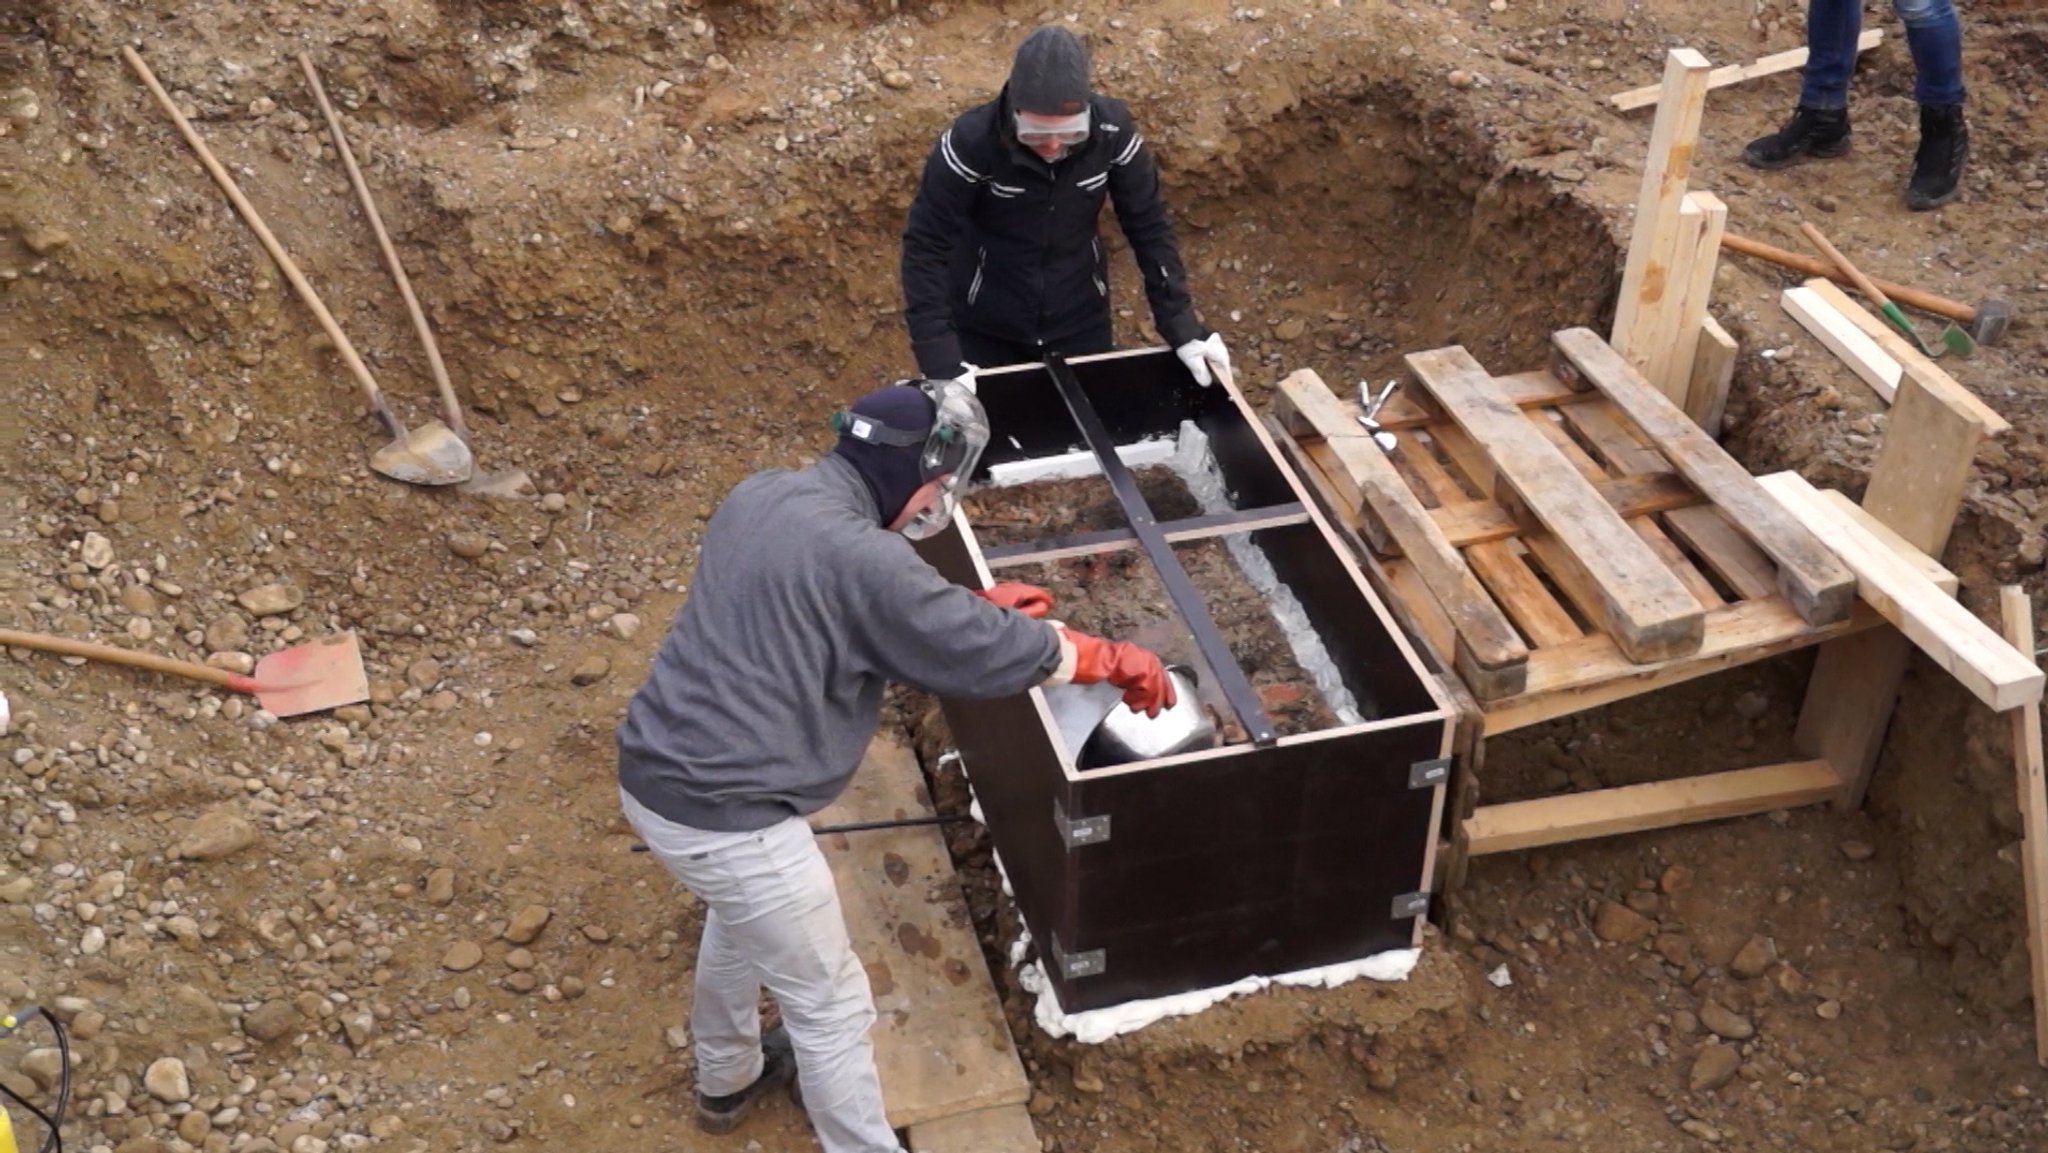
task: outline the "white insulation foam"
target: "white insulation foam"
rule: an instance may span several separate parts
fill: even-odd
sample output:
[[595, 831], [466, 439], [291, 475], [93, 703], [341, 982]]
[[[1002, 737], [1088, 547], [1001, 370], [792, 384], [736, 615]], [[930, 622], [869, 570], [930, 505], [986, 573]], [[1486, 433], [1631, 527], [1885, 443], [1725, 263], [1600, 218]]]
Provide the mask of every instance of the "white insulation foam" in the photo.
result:
[[[1062, 480], [1101, 475], [1101, 467], [1092, 450], [1083, 450], [1054, 456], [1019, 460], [990, 466], [988, 484], [992, 487], [1004, 487], [1043, 481]], [[1125, 466], [1133, 469], [1166, 464], [1174, 458], [1177, 450], [1176, 442], [1168, 439], [1149, 439], [1117, 447], [1117, 455]]]
[[[1366, 719], [1298, 599], [1278, 576], [1266, 554], [1244, 533], [1234, 533], [1221, 538], [1243, 573], [1266, 600], [1298, 664], [1307, 672], [1318, 691], [1342, 724], [1360, 724]], [[1206, 514], [1236, 511], [1206, 436], [1193, 422], [1183, 422], [1176, 449], [1169, 462]]]
[[[1226, 999], [1260, 991], [1272, 985], [1334, 988], [1361, 977], [1389, 982], [1406, 980], [1420, 959], [1419, 948], [1390, 950], [1360, 959], [1266, 978], [1252, 976], [1228, 985], [1071, 1014], [1062, 1012], [1040, 962], [1034, 961], [1018, 970], [1020, 983], [1037, 998], [1034, 1017], [1039, 1027], [1053, 1037], [1071, 1037], [1083, 1044], [1097, 1044], [1172, 1017], [1194, 1015]], [[1022, 946], [1013, 946], [1012, 957], [1022, 956]]]

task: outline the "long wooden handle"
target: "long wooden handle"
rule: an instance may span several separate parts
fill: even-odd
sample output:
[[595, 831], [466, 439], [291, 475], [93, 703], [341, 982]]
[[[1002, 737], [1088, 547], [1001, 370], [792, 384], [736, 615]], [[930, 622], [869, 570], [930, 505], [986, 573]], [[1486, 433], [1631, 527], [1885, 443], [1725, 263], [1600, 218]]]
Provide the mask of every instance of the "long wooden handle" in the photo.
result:
[[0, 647], [17, 647], [108, 662], [207, 682], [245, 692], [254, 691], [255, 683], [252, 678], [210, 666], [117, 647], [56, 636], [0, 628]]
[[330, 132], [360, 203], [372, 227], [387, 265], [396, 283], [426, 354], [433, 377], [442, 399], [446, 422], [467, 443], [469, 432], [434, 336], [376, 206], [345, 135], [340, 119], [331, 104], [309, 55], [301, 52], [298, 59], [329, 127]]
[[1844, 255], [1811, 222], [1802, 222], [1800, 226], [1803, 233], [1829, 259], [1875, 304], [1881, 308], [1890, 303], [1885, 294]]
[[[1785, 267], [1809, 276], [1818, 276], [1851, 283], [1846, 274], [1827, 261], [1811, 257], [1733, 233], [1723, 233], [1722, 247]], [[1892, 300], [1909, 307], [1967, 324], [1976, 320], [1976, 309], [1967, 304], [1883, 279], [1871, 278]]]
[[306, 305], [310, 308], [363, 389], [370, 406], [394, 437], [404, 436], [404, 428], [384, 400], [374, 378], [325, 305], [233, 180], [158, 82], [149, 67], [131, 47], [123, 45], [120, 52], [173, 121], [205, 167], [274, 260]]

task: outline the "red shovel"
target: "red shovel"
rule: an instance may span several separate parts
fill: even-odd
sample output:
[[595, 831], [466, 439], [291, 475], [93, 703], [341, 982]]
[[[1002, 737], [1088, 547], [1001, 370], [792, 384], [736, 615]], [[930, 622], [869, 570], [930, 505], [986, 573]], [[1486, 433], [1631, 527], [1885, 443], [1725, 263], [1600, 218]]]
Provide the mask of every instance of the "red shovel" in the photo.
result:
[[202, 664], [51, 635], [0, 629], [0, 646], [24, 648], [103, 661], [204, 681], [255, 696], [263, 709], [280, 718], [326, 710], [367, 700], [370, 692], [355, 633], [345, 633], [288, 648], [261, 658], [252, 676], [239, 674]]

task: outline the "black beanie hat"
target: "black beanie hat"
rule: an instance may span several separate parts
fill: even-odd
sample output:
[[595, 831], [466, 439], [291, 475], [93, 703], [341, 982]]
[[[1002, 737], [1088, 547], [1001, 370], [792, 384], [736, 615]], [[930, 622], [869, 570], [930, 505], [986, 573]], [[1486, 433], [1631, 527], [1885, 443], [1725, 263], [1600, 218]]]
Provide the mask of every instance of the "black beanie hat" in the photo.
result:
[[1018, 46], [1009, 80], [1009, 96], [1013, 110], [1052, 116], [1074, 115], [1086, 110], [1091, 92], [1088, 51], [1074, 32], [1056, 25], [1044, 25], [1033, 32]]
[[844, 430], [832, 451], [848, 460], [859, 473], [874, 499], [884, 527], [894, 520], [924, 482], [920, 461], [924, 434], [928, 433], [934, 421], [936, 409], [933, 400], [917, 386], [898, 384], [863, 395], [851, 407], [852, 416], [870, 418], [896, 431], [918, 434], [919, 442], [903, 447], [860, 441]]

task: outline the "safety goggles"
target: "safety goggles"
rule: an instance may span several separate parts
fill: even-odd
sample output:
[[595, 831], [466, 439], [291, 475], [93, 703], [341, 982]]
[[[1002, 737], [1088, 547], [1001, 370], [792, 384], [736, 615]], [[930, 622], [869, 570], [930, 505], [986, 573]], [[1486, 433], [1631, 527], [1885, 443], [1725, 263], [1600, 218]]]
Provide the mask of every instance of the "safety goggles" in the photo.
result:
[[915, 432], [893, 428], [867, 416], [844, 411], [834, 414], [832, 424], [834, 431], [861, 441], [897, 447], [918, 447], [921, 481], [943, 481], [936, 500], [901, 530], [907, 538], [920, 541], [938, 533], [951, 521], [958, 494], [967, 488], [991, 435], [985, 410], [970, 388], [956, 380], [925, 380], [899, 382], [918, 386], [934, 403], [934, 418], [930, 430]]
[[1085, 110], [1075, 115], [1058, 117], [1022, 112], [1014, 113], [1016, 134], [1020, 142], [1028, 146], [1049, 143], [1071, 146], [1080, 144], [1088, 139], [1091, 125], [1090, 114]]

